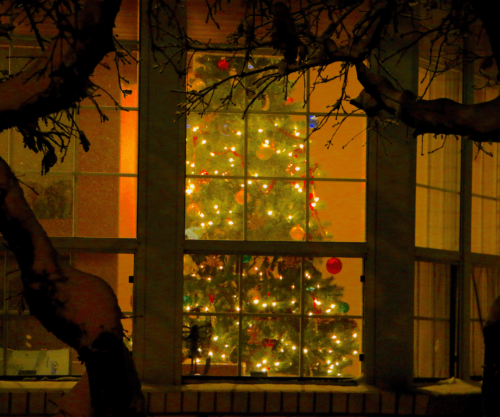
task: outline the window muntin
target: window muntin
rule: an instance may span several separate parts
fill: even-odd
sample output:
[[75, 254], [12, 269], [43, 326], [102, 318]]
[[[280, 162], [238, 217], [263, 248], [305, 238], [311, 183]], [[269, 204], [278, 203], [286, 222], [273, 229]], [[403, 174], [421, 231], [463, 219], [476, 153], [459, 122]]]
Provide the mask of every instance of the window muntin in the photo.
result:
[[415, 266], [415, 286], [414, 349], [414, 376], [418, 378], [449, 378], [454, 370], [450, 366], [450, 357], [454, 357], [454, 338], [452, 328], [453, 324], [454, 310], [452, 301], [455, 296], [454, 291], [452, 269], [451, 265], [418, 261]]
[[[208, 255], [186, 254], [184, 258], [184, 325], [183, 374], [188, 376], [191, 372], [204, 373], [206, 360], [210, 357], [211, 361], [207, 376], [272, 376], [335, 377], [358, 376], [362, 373], [359, 357], [362, 347], [362, 260], [354, 258], [319, 258], [271, 255], [267, 256], [235, 255]], [[194, 337], [192, 331], [193, 325], [206, 326], [199, 330], [202, 337], [194, 349], [195, 355], [190, 354]], [[190, 355], [200, 364], [192, 371]]]

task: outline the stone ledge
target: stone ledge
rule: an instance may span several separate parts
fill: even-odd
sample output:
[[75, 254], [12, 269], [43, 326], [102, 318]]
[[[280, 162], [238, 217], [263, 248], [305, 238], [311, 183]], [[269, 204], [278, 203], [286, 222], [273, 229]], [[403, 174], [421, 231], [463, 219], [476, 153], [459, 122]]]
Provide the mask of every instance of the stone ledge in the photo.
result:
[[[321, 415], [348, 416], [391, 416], [395, 415], [428, 416], [452, 416], [466, 415], [470, 417], [481, 416], [481, 399], [479, 386], [455, 380], [448, 383], [418, 388], [410, 393], [397, 393], [381, 391], [369, 385], [361, 384], [357, 386], [266, 384], [197, 384], [178, 386], [161, 386], [144, 384], [143, 390], [147, 400], [149, 416], [230, 416], [261, 415], [271, 417], [299, 415], [304, 417]], [[76, 382], [62, 381], [0, 381], [0, 416], [18, 415], [46, 416], [54, 412], [54, 402], [73, 387]]]

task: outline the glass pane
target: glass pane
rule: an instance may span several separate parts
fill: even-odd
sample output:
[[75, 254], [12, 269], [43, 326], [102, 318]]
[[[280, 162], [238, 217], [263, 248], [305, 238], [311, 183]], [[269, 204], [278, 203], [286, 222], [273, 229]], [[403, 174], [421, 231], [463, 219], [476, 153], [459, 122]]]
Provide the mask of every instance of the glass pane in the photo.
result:
[[489, 268], [474, 266], [472, 273], [471, 297], [470, 301], [471, 305], [471, 319], [482, 319], [485, 324], [489, 310], [496, 298], [500, 293], [500, 271], [495, 268]]
[[[366, 179], [366, 130], [367, 124], [365, 117], [351, 117], [345, 118], [341, 117], [336, 120], [331, 119], [325, 127], [313, 133], [309, 140], [310, 164], [310, 176], [316, 178]], [[331, 145], [327, 147], [327, 142], [331, 139]], [[340, 124], [335, 127], [329, 128], [337, 123]]]
[[260, 115], [253, 115], [248, 117], [248, 174], [252, 177], [287, 177], [292, 176], [305, 177], [306, 149], [304, 142], [306, 135], [306, 117], [292, 116]]
[[470, 345], [470, 376], [483, 376], [484, 354], [485, 347], [484, 344], [484, 340], [481, 323], [476, 320], [471, 320], [470, 327], [470, 336], [471, 340]]
[[361, 277], [363, 273], [363, 260], [356, 258], [341, 258], [331, 257], [329, 258], [305, 258], [305, 310], [305, 314], [330, 314], [334, 315], [347, 314], [355, 316], [362, 316], [363, 312], [363, 285], [361, 282]]
[[29, 376], [40, 375], [69, 375], [69, 370], [70, 358], [69, 349], [63, 342], [59, 340], [51, 333], [46, 330], [35, 317], [23, 314], [24, 315], [7, 315], [7, 375]]
[[74, 216], [73, 197], [74, 193], [73, 176], [70, 174], [46, 175], [42, 176], [38, 173], [32, 173], [22, 174], [20, 179], [26, 200], [41, 224], [49, 236], [73, 236], [73, 222]]
[[223, 316], [216, 317], [212, 316], [198, 316], [191, 315], [184, 316], [183, 335], [184, 342], [182, 354], [183, 358], [182, 369], [182, 375], [233, 376], [238, 376], [238, 333], [239, 325], [237, 317]]
[[[317, 83], [317, 86], [312, 91], [310, 99], [310, 108], [312, 112], [328, 112], [338, 99], [340, 98], [343, 81], [339, 76], [341, 65], [340, 63], [333, 63], [328, 66], [322, 71], [315, 69], [311, 70], [311, 84]], [[355, 69], [351, 67], [349, 71], [348, 81], [346, 89], [347, 100], [342, 103], [342, 110], [348, 113], [358, 109], [349, 103], [348, 99], [354, 99], [359, 95], [363, 88], [357, 79]]]
[[[21, 175], [21, 181], [22, 179], [23, 172], [30, 171], [34, 171], [40, 178], [42, 166], [41, 164], [44, 154], [41, 152], [36, 153], [25, 146], [22, 135], [16, 130], [12, 129], [11, 134], [12, 136], [10, 160], [12, 169]], [[62, 151], [57, 147], [55, 147], [56, 153], [58, 160], [56, 164], [50, 169], [50, 174], [62, 172], [70, 172], [74, 170], [75, 145], [76, 147], [74, 138], [70, 143], [66, 151]], [[62, 117], [65, 121], [66, 122], [68, 118]], [[49, 125], [50, 129], [53, 126]]]
[[243, 221], [244, 187], [243, 180], [208, 178], [186, 179], [186, 202], [185, 233], [186, 239], [243, 240]]
[[296, 241], [305, 240], [304, 228], [305, 224], [305, 204], [306, 194], [303, 188], [303, 181], [297, 182], [274, 180], [249, 180], [247, 204], [247, 232], [248, 240], [275, 241]]
[[133, 177], [103, 176], [86, 176], [82, 175], [77, 177], [76, 188], [77, 193], [75, 235], [85, 237], [109, 237], [132, 238], [136, 237], [136, 210], [137, 188], [137, 178]]
[[242, 374], [248, 376], [298, 376], [300, 367], [299, 363], [300, 357], [300, 346], [299, 342], [300, 326], [300, 318], [277, 318], [273, 320], [268, 320], [268, 318], [248, 318], [243, 320], [242, 361], [245, 365]]
[[415, 327], [415, 365], [414, 367], [415, 377], [447, 378], [450, 376], [449, 363], [449, 347], [450, 343], [449, 336], [449, 322], [445, 321], [421, 320], [415, 320], [414, 329]]
[[184, 286], [183, 301], [184, 311], [195, 312], [234, 312], [239, 311], [239, 300], [238, 296], [239, 278], [238, 267], [239, 269], [239, 257], [234, 255], [230, 256], [184, 254]]
[[365, 222], [366, 214], [365, 210], [366, 188], [366, 183], [362, 182], [346, 182], [312, 181], [309, 196], [309, 225], [310, 231], [309, 240], [318, 241], [357, 242], [365, 240]]
[[[417, 157], [416, 229], [416, 246], [452, 250], [458, 250], [459, 240], [460, 180], [461, 140], [451, 136], [436, 138], [432, 135], [424, 135], [421, 139], [420, 151]], [[462, 98], [462, 76], [460, 72], [452, 70], [436, 78], [428, 89], [425, 81], [419, 84], [419, 95], [425, 95], [426, 100], [446, 97], [460, 102]], [[425, 79], [425, 68], [428, 62], [422, 60], [419, 75], [421, 81]]]
[[248, 313], [263, 313], [274, 314], [279, 313], [294, 314], [300, 312], [300, 294], [301, 258], [290, 256], [281, 257], [275, 256], [243, 256], [242, 291], [242, 300], [243, 312]]
[[137, 173], [137, 146], [138, 142], [137, 129], [137, 111], [123, 112], [112, 111], [108, 113], [109, 121], [101, 123], [99, 119], [99, 114], [93, 109], [86, 110], [82, 109], [78, 119], [80, 127], [86, 134], [91, 144], [88, 152], [83, 151], [85, 150], [77, 143], [77, 149], [76, 170], [80, 172], [105, 173], [126, 173], [133, 174]]
[[445, 264], [432, 263], [426, 262], [417, 262], [415, 274], [415, 316], [420, 317], [431, 318], [450, 319], [450, 291], [451, 285], [450, 266]]
[[304, 376], [317, 377], [356, 377], [361, 376], [361, 363], [359, 360], [359, 355], [361, 347], [362, 321], [350, 318], [337, 316], [333, 318], [323, 318], [305, 319], [304, 337], [305, 341], [303, 352], [304, 370]]
[[414, 354], [414, 369], [415, 377], [427, 377], [446, 378], [450, 376], [449, 362], [450, 352], [450, 329], [451, 271], [449, 265], [424, 262], [416, 262], [415, 275], [415, 287]]
[[244, 172], [244, 122], [239, 114], [211, 113], [202, 117], [196, 114], [189, 115], [187, 119], [186, 159], [186, 172], [191, 175], [206, 175], [213, 176], [220, 175], [241, 176]]
[[500, 254], [500, 240], [499, 227], [500, 199], [499, 179], [500, 169], [499, 148], [498, 144], [490, 144], [486, 143], [481, 145], [484, 150], [475, 150], [475, 156], [473, 160], [472, 193], [472, 252], [492, 254]]

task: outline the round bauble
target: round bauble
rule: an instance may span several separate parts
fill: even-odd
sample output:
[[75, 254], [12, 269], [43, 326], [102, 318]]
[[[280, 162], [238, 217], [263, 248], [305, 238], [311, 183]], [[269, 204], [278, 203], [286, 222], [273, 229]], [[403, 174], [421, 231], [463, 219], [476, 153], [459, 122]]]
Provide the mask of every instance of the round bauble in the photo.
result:
[[337, 258], [332, 257], [332, 258], [329, 259], [326, 264], [326, 269], [332, 274], [338, 274], [342, 269], [342, 262]]
[[191, 82], [190, 85], [190, 90], [196, 91], [200, 91], [207, 87], [204, 81], [198, 78]]
[[305, 234], [304, 229], [299, 225], [297, 225], [290, 230], [290, 235], [292, 239], [296, 241], [303, 240]]
[[256, 152], [256, 156], [261, 160], [268, 160], [274, 153], [274, 151], [269, 144], [261, 144], [259, 148]]
[[[235, 198], [237, 203], [242, 205], [243, 203], [244, 205], [244, 189], [242, 188], [241, 190], [236, 193]], [[247, 192], [247, 202], [251, 201], [250, 196]]]
[[183, 298], [183, 306], [189, 306], [192, 302], [192, 297], [188, 295], [184, 295]]
[[[210, 182], [210, 178], [205, 178], [207, 179], [199, 179], [196, 181], [200, 184], [208, 184]], [[200, 175], [209, 175], [209, 174], [206, 170], [202, 170], [197, 174]]]
[[198, 205], [194, 203], [190, 203], [186, 208], [186, 213], [189, 215], [198, 215], [200, 212], [201, 211]]
[[348, 303], [341, 301], [338, 308], [340, 312], [345, 314], [346, 313], [349, 311], [350, 307]]

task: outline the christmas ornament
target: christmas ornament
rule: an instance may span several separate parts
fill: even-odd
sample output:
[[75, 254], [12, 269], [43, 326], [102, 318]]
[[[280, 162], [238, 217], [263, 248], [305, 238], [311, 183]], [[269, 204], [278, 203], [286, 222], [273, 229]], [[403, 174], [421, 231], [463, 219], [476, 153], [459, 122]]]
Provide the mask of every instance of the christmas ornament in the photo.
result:
[[[235, 198], [238, 204], [244, 204], [244, 190], [243, 188], [238, 192], [236, 193]], [[250, 196], [247, 192], [247, 202], [249, 202], [251, 201]]]
[[342, 269], [342, 262], [337, 258], [332, 257], [327, 261], [326, 266], [327, 270], [332, 274], [338, 274]]
[[232, 131], [231, 130], [231, 126], [229, 122], [225, 122], [220, 128], [219, 130], [222, 135], [227, 137], [228, 136], [229, 136]]
[[258, 150], [256, 151], [256, 155], [259, 159], [264, 161], [269, 159], [274, 153], [274, 151], [269, 144], [261, 144]]
[[189, 275], [193, 273], [193, 272], [197, 270], [197, 266], [190, 255], [186, 254], [183, 258], [183, 274], [185, 275]]
[[[199, 179], [196, 181], [200, 184], [208, 184], [210, 181], [210, 179], [208, 178], [204, 179]], [[202, 170], [197, 174], [200, 175], [209, 175], [209, 174], [206, 170]]]
[[298, 241], [303, 239], [305, 232], [304, 234], [304, 229], [299, 225], [297, 225], [290, 230], [290, 235], [293, 240]]
[[348, 303], [341, 301], [339, 304], [339, 310], [340, 312], [345, 314], [346, 313], [349, 311], [350, 307]]
[[215, 300], [215, 294], [208, 294], [209, 299], [211, 304], [213, 304]]
[[229, 63], [223, 58], [218, 62], [218, 68], [222, 71], [226, 71], [229, 67]]
[[217, 255], [210, 255], [206, 257], [206, 259], [201, 264], [201, 266], [206, 266], [210, 268], [217, 268], [222, 265], [222, 263]]
[[184, 295], [183, 298], [183, 306], [189, 306], [192, 302], [192, 297], [188, 295]]
[[200, 239], [204, 232], [204, 228], [202, 227], [191, 227], [185, 230], [185, 235], [186, 239], [191, 239], [195, 240]]
[[243, 262], [246, 263], [250, 262], [252, 260], [252, 256], [250, 255], [243, 255]]
[[189, 215], [196, 215], [200, 213], [200, 209], [198, 205], [194, 203], [190, 203], [186, 208], [186, 213]]
[[319, 121], [318, 122], [318, 117], [311, 115], [310, 118], [310, 128], [314, 129], [318, 127]]
[[258, 327], [255, 325], [252, 326], [247, 329], [247, 333], [250, 337], [250, 340], [246, 343], [251, 344], [260, 345], [261, 343], [260, 339], [259, 338], [260, 331]]
[[196, 91], [200, 91], [207, 87], [204, 81], [198, 78], [191, 82], [190, 85], [190, 89]]
[[265, 111], [269, 110], [270, 106], [270, 100], [268, 95], [267, 94], [263, 94], [260, 99], [261, 100], [262, 110]]

